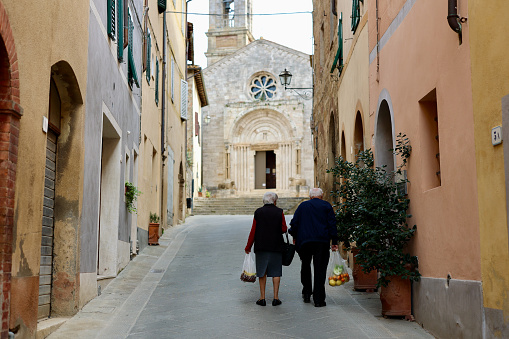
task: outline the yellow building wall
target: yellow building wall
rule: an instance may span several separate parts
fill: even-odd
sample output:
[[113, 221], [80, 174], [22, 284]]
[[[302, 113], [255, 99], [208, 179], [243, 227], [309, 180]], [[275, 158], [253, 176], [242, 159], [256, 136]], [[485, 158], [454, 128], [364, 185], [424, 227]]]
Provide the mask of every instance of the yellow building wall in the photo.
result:
[[[43, 117], [48, 117], [51, 67], [59, 61], [65, 61], [73, 70], [83, 102], [86, 95], [89, 2], [66, 0], [56, 2], [16, 0], [1, 0], [7, 12], [13, 33], [18, 61], [21, 106], [23, 110], [20, 127], [13, 238], [11, 309], [10, 328], [20, 325], [20, 335], [30, 337], [34, 335], [37, 324], [37, 305], [43, 210], [44, 183], [47, 134], [43, 132]], [[79, 191], [60, 192], [69, 202], [76, 205], [77, 210], [80, 215], [83, 177], [83, 130], [85, 107], [82, 105], [74, 111], [73, 125], [68, 125], [69, 121], [63, 121], [61, 138], [68, 138], [73, 132], [73, 146], [79, 149], [82, 155], [69, 159], [68, 167], [76, 176], [62, 178], [64, 185], [70, 182], [78, 183]], [[78, 234], [69, 229], [73, 251], [68, 266], [77, 265], [77, 247]], [[75, 284], [78, 277], [68, 277]]]
[[503, 149], [509, 140], [505, 140], [502, 145], [493, 146], [491, 142], [491, 129], [502, 124], [501, 98], [509, 94], [509, 63], [508, 59], [509, 43], [508, 25], [506, 16], [509, 11], [509, 3], [503, 0], [491, 1], [471, 0], [469, 3], [467, 24], [469, 29], [472, 69], [472, 83], [477, 181], [479, 196], [478, 202], [480, 225], [481, 249], [481, 265], [483, 285], [483, 298], [485, 307], [503, 311], [507, 328], [509, 321], [509, 263], [508, 234]]

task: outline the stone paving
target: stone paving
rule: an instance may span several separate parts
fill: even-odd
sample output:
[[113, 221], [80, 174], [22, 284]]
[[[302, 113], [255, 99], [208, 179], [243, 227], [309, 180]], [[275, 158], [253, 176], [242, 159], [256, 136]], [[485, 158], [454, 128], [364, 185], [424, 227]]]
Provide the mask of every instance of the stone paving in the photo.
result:
[[353, 281], [338, 287], [327, 286], [327, 307], [319, 308], [302, 302], [299, 273], [300, 263], [297, 256], [291, 266], [284, 267], [279, 296], [283, 304], [276, 307], [271, 306], [272, 295], [272, 281], [268, 279], [266, 296], [268, 306], [262, 307], [255, 304], [259, 296], [259, 285], [241, 282], [239, 278], [244, 257], [244, 250], [252, 220], [252, 216], [194, 216], [187, 219], [186, 223], [167, 230], [160, 240], [160, 246], [149, 246], [129, 264], [104, 290], [101, 295], [90, 302], [75, 316], [50, 335], [50, 339], [67, 338], [434, 338], [416, 323], [398, 319], [385, 319], [380, 316], [381, 306], [378, 293], [353, 292]]

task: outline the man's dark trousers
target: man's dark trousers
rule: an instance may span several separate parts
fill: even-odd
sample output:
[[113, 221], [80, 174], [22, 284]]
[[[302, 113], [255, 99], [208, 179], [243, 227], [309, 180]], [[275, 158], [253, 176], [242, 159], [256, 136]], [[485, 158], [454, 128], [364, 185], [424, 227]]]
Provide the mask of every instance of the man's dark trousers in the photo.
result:
[[[302, 245], [298, 252], [300, 258], [302, 262], [301, 271], [301, 282], [303, 286], [302, 294], [313, 294], [313, 300], [315, 304], [320, 303], [325, 301], [325, 284], [327, 267], [330, 253], [329, 254], [330, 245], [329, 243], [315, 242], [309, 242]], [[313, 261], [314, 275], [314, 281], [312, 286], [311, 269], [311, 261]]]

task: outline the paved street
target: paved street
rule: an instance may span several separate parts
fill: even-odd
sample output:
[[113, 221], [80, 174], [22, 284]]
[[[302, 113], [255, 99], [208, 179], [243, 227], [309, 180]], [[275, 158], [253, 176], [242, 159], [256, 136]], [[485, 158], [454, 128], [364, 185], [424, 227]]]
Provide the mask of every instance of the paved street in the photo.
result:
[[301, 289], [299, 275], [300, 263], [297, 256], [291, 266], [283, 269], [280, 292], [281, 306], [271, 307], [272, 293], [272, 282], [268, 279], [267, 306], [263, 307], [254, 304], [259, 296], [259, 284], [242, 283], [239, 278], [244, 257], [244, 248], [252, 221], [252, 216], [194, 216], [187, 219], [186, 223], [167, 230], [160, 240], [160, 246], [150, 246], [138, 255], [100, 295], [85, 306], [76, 316], [69, 320], [50, 336], [51, 339], [67, 338], [434, 338], [415, 323], [397, 319], [385, 319], [380, 316], [381, 308], [378, 294], [352, 291], [353, 281], [341, 287], [327, 287], [327, 307], [319, 308], [303, 303], [300, 295]]

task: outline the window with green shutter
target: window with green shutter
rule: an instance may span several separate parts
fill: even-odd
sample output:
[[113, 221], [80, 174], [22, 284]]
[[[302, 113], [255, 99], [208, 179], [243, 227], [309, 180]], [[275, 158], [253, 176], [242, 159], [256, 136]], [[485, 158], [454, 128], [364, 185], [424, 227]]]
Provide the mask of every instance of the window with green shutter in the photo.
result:
[[158, 12], [160, 13], [164, 13], [162, 12], [166, 11], [166, 0], [158, 0]]
[[137, 73], [134, 60], [133, 51], [133, 36], [134, 26], [129, 12], [128, 17], [128, 80], [131, 87], [132, 87], [133, 81], [139, 89], [139, 84], [137, 76]]
[[107, 5], [107, 29], [108, 35], [111, 39], [115, 40], [116, 36], [115, 24], [116, 24], [115, 0], [108, 0]]
[[351, 30], [354, 34], [360, 22], [360, 9], [359, 0], [353, 0], [352, 4], [351, 29]]
[[150, 84], [151, 64], [151, 35], [150, 30], [147, 30], [147, 42], [146, 61], [146, 79], [148, 84]]
[[123, 62], [123, 54], [124, 48], [123, 43], [124, 39], [123, 34], [124, 33], [123, 28], [124, 23], [123, 22], [123, 1], [121, 0], [117, 2], [117, 57], [119, 62]]
[[338, 23], [338, 47], [337, 51], [330, 73], [334, 72], [335, 68], [338, 68], [339, 72], [339, 76], [341, 74], [343, 67], [343, 36], [342, 29], [343, 31], [342, 22], [342, 13], [340, 13]]
[[159, 102], [158, 82], [159, 70], [159, 64], [158, 59], [156, 59], [155, 68], [155, 102], [157, 106]]

